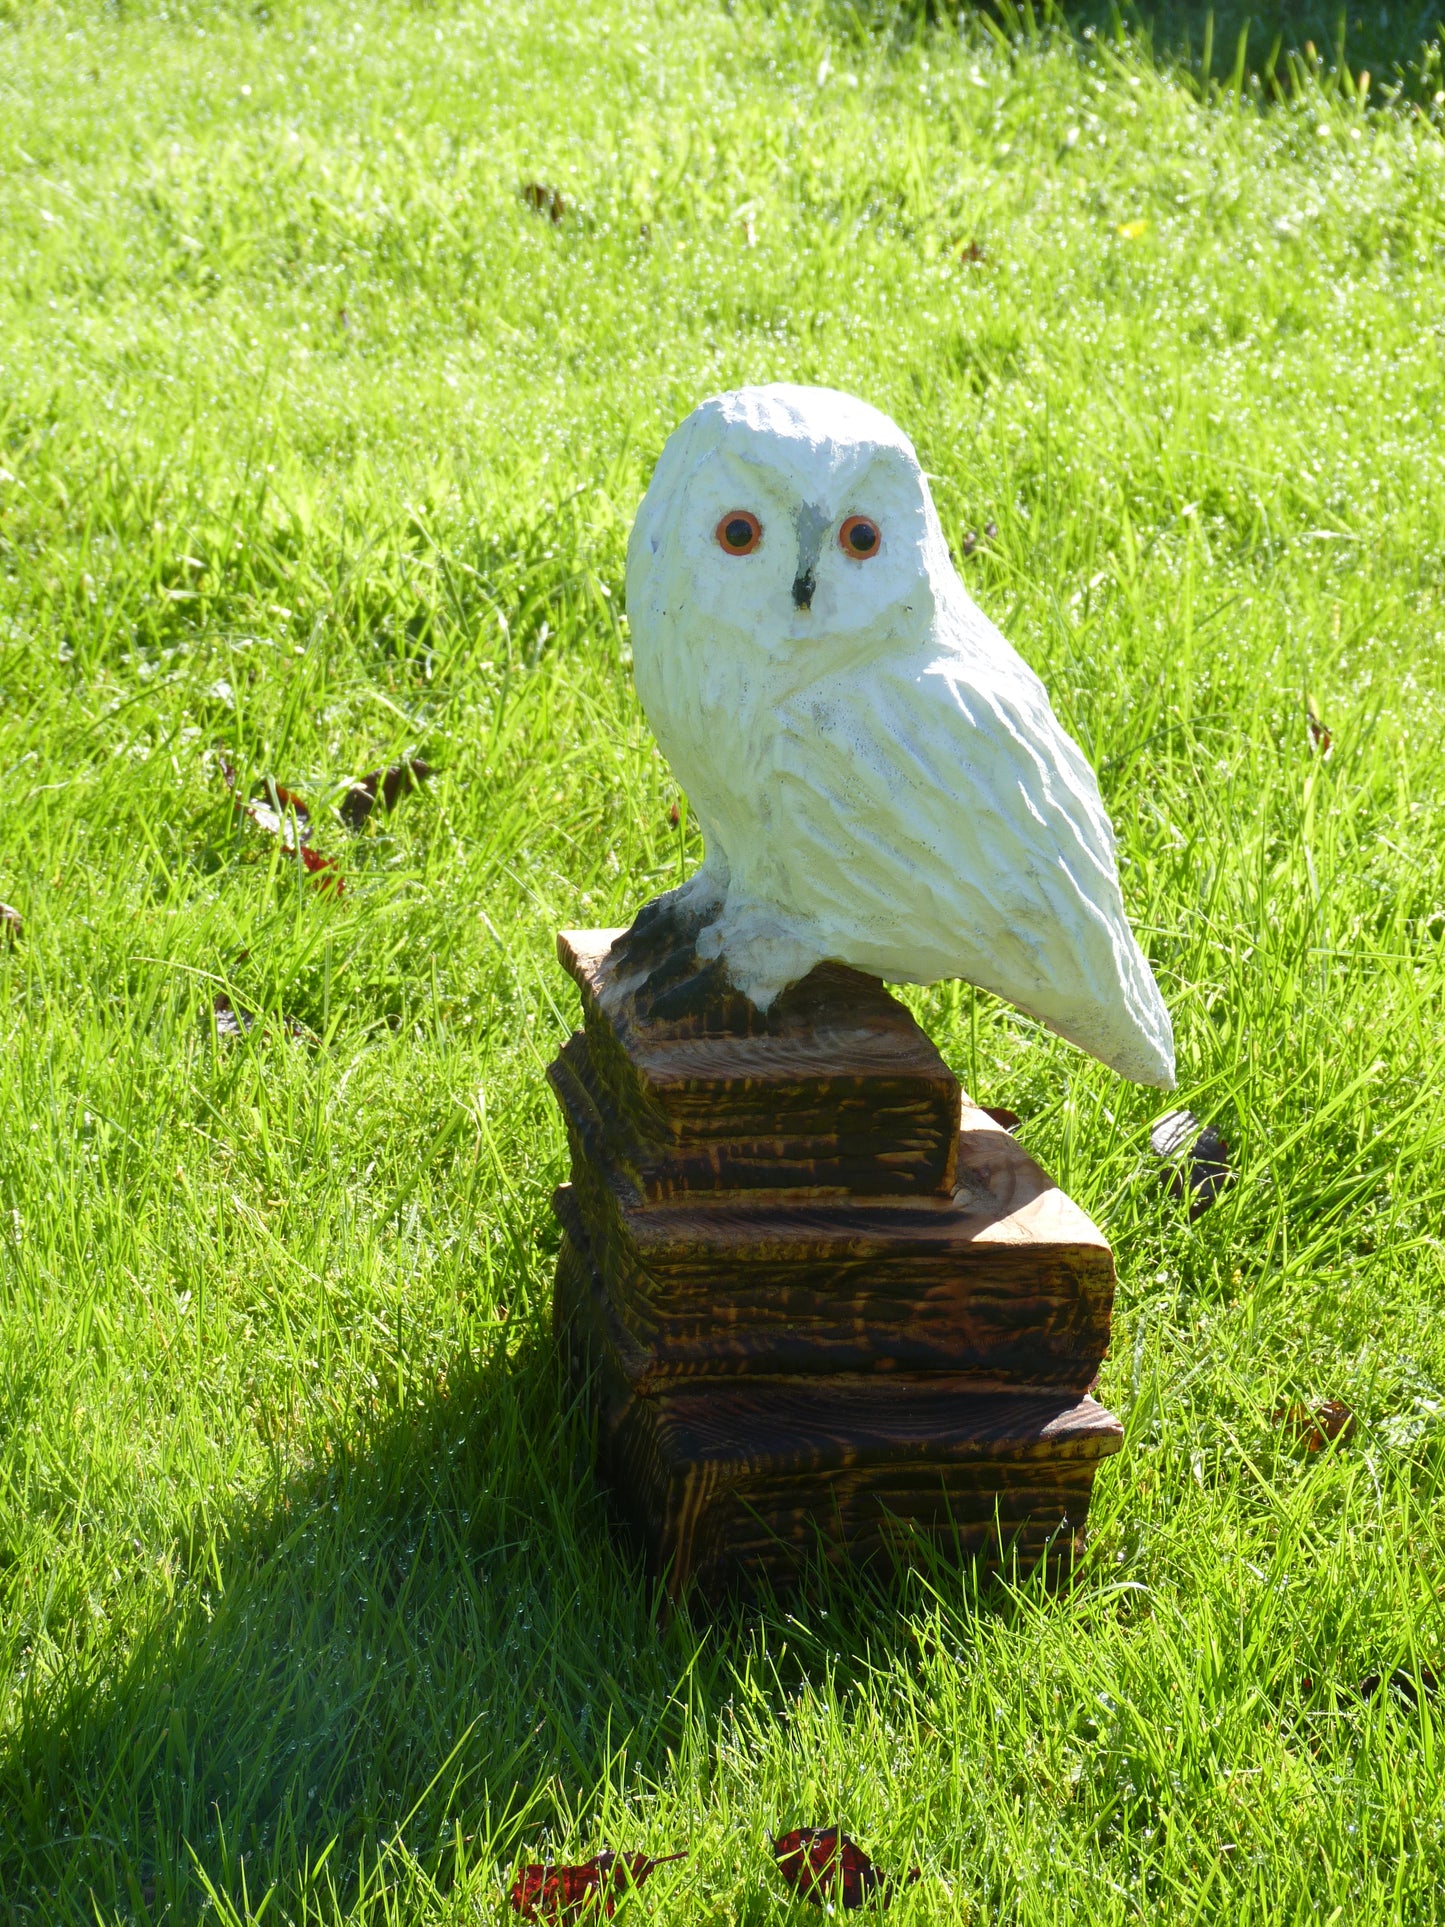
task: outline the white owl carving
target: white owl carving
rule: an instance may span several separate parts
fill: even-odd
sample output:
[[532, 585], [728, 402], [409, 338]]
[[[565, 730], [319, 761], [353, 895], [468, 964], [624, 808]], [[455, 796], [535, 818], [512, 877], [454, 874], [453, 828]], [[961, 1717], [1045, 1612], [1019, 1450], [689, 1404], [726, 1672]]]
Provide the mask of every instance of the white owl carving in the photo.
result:
[[724, 394], [700, 405], [668, 439], [632, 530], [626, 571], [636, 685], [650, 723], [705, 833], [705, 863], [673, 896], [679, 910], [705, 914], [698, 953], [722, 960], [732, 981], [760, 1010], [824, 959], [903, 983], [962, 978], [1007, 1000], [1132, 1080], [1172, 1088], [1175, 1061], [1170, 1017], [1123, 911], [1112, 831], [1093, 772], [1054, 716], [1043, 684], [970, 599], [952, 563], [926, 481], [908, 437], [876, 409], [836, 391], [778, 384]]

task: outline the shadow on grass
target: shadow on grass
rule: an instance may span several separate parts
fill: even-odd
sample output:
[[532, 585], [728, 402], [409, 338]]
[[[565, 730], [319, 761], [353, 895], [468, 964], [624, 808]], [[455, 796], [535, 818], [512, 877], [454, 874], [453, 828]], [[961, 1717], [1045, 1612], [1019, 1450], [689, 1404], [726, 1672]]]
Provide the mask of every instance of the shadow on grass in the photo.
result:
[[77, 1658], [70, 1679], [29, 1689], [0, 1768], [0, 1888], [18, 1919], [87, 1919], [117, 1906], [157, 1920], [168, 1902], [189, 1914], [205, 1892], [194, 1863], [239, 1904], [243, 1875], [252, 1906], [275, 1880], [280, 1903], [332, 1840], [335, 1884], [344, 1894], [359, 1854], [404, 1832], [411, 1853], [436, 1858], [457, 1815], [470, 1815], [501, 1853], [550, 1827], [562, 1830], [625, 1756], [634, 1767], [660, 1763], [685, 1707], [705, 1689], [689, 1628], [655, 1624], [650, 1593], [587, 1473], [588, 1440], [576, 1422], [560, 1422], [551, 1358], [533, 1340], [518, 1354], [473, 1363], [368, 1436], [338, 1441], [325, 1464], [280, 1484], [269, 1500], [236, 1518], [197, 1522], [170, 1586], [156, 1574], [122, 1650], [103, 1636]]
[[[666, 1617], [590, 1472], [590, 1441], [579, 1419], [558, 1411], [561, 1389], [549, 1345], [531, 1336], [510, 1356], [501, 1344], [410, 1403], [404, 1416], [336, 1441], [327, 1459], [236, 1515], [197, 1519], [186, 1547], [142, 1576], [124, 1640], [104, 1633], [78, 1650], [67, 1677], [26, 1684], [0, 1768], [0, 1918], [31, 1922], [196, 1918], [210, 1885], [245, 1917], [274, 1886], [271, 1919], [291, 1916], [307, 1891], [355, 1897], [359, 1870], [400, 1838], [410, 1859], [445, 1887], [454, 1857], [506, 1864], [550, 1837], [565, 1851], [591, 1852], [606, 1788], [664, 1778], [685, 1731], [710, 1730], [749, 1653], [763, 1653], [782, 1693], [799, 1677], [827, 1678], [842, 1693], [903, 1635], [896, 1587], [825, 1579], [811, 1610]], [[661, 1852], [677, 1841], [611, 1842]]]
[[908, 36], [924, 28], [945, 29], [972, 13], [985, 15], [1009, 37], [1029, 37], [1055, 22], [1079, 37], [1086, 31], [1104, 40], [1124, 31], [1142, 41], [1162, 64], [1184, 68], [1201, 84], [1240, 85], [1257, 76], [1263, 98], [1282, 97], [1306, 83], [1312, 73], [1341, 72], [1356, 88], [1362, 71], [1370, 74], [1374, 99], [1401, 82], [1405, 98], [1426, 102], [1445, 84], [1445, 7], [1440, 0], [1381, 0], [1381, 4], [1337, 4], [1335, 0], [1128, 0], [1123, 6], [1116, 0], [841, 0], [847, 18]]
[[1137, 0], [1122, 9], [1104, 0], [1066, 0], [1062, 13], [1075, 34], [1090, 25], [1099, 36], [1114, 34], [1118, 21], [1145, 40], [1159, 59], [1180, 63], [1204, 82], [1237, 83], [1250, 75], [1268, 75], [1282, 91], [1289, 92], [1293, 78], [1287, 56], [1350, 74], [1357, 83], [1362, 70], [1370, 73], [1376, 92], [1400, 78], [1414, 79], [1406, 94], [1418, 94], [1433, 68], [1426, 55], [1432, 43], [1438, 52], [1445, 9], [1438, 0], [1384, 0], [1383, 4], [1334, 5], [1332, 0], [1255, 0], [1254, 5], [1227, 0], [1212, 6], [1201, 0]]

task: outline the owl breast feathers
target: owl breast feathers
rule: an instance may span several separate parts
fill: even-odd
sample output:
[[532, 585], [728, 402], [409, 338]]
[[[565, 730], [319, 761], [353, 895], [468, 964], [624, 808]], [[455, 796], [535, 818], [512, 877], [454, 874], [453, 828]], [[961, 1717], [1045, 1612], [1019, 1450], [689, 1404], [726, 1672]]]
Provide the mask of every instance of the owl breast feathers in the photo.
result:
[[710, 911], [698, 950], [723, 959], [733, 982], [760, 1008], [826, 958], [902, 983], [961, 978], [1002, 997], [1134, 1081], [1172, 1087], [1175, 1063], [1170, 1017], [1124, 913], [1111, 827], [1092, 770], [1054, 717], [1044, 686], [968, 596], [951, 561], [924, 476], [908, 438], [874, 408], [834, 391], [780, 385], [742, 390], [704, 402], [668, 439], [631, 533], [626, 580], [636, 682], [647, 715], [704, 831], [706, 861], [680, 893], [689, 908]]

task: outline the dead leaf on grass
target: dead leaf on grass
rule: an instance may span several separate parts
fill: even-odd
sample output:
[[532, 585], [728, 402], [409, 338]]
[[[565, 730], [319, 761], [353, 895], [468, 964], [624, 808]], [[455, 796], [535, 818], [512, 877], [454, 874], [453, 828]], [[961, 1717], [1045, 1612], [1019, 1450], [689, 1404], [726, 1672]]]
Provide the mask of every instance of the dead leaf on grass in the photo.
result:
[[642, 1886], [657, 1866], [686, 1857], [684, 1852], [652, 1857], [639, 1853], [617, 1854], [605, 1849], [585, 1863], [558, 1866], [550, 1863], [531, 1863], [520, 1868], [510, 1891], [510, 1905], [525, 1920], [537, 1922], [573, 1922], [590, 1912], [599, 1912], [603, 1918], [612, 1919], [618, 1900], [630, 1890]]
[[344, 892], [345, 884], [334, 859], [303, 845], [298, 852], [304, 868], [311, 874], [313, 882], [320, 891], [331, 891], [340, 894]]
[[1337, 1440], [1346, 1443], [1353, 1437], [1356, 1427], [1355, 1417], [1349, 1407], [1339, 1400], [1331, 1399], [1309, 1405], [1299, 1400], [1282, 1405], [1274, 1412], [1274, 1421], [1310, 1452], [1318, 1452]]
[[[838, 1828], [802, 1828], [786, 1832], [771, 1843], [782, 1878], [802, 1897], [823, 1908], [838, 1905], [847, 1910], [860, 1908], [871, 1895], [885, 1908], [898, 1884], [877, 1870], [867, 1853]], [[901, 1885], [910, 1885], [920, 1877], [916, 1867], [906, 1875]]]
[[959, 260], [962, 265], [982, 265], [987, 263], [989, 257], [981, 243], [976, 238], [970, 240], [960, 251]]
[[519, 191], [524, 202], [536, 212], [544, 215], [555, 225], [562, 222], [568, 211], [568, 204], [559, 190], [547, 184], [538, 182], [523, 183]]
[[265, 798], [245, 797], [241, 794], [234, 768], [224, 755], [219, 754], [218, 764], [237, 809], [262, 831], [277, 838], [286, 854], [297, 855], [318, 889], [341, 894], [346, 886], [334, 859], [309, 847], [312, 825], [308, 804], [298, 793], [267, 778]]
[[1199, 1218], [1235, 1178], [1228, 1161], [1228, 1145], [1213, 1126], [1201, 1126], [1192, 1112], [1182, 1109], [1171, 1112], [1157, 1120], [1150, 1132], [1150, 1148], [1166, 1167], [1162, 1178], [1171, 1196], [1181, 1202], [1188, 1198], [1190, 1220]]
[[1320, 756], [1322, 760], [1327, 760], [1332, 752], [1332, 733], [1319, 719], [1310, 705], [1306, 706], [1306, 718], [1312, 750]]
[[339, 806], [339, 813], [351, 829], [359, 830], [378, 803], [388, 814], [402, 796], [433, 775], [432, 767], [418, 758], [412, 758], [383, 770], [375, 770], [359, 778], [349, 786]]

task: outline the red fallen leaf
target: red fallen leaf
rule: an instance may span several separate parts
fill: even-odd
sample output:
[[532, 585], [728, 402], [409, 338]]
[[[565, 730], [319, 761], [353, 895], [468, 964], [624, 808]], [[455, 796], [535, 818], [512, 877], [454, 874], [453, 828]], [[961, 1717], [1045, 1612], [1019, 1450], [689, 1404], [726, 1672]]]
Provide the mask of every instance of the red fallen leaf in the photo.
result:
[[685, 1852], [653, 1857], [638, 1853], [619, 1855], [605, 1849], [586, 1862], [574, 1865], [528, 1864], [519, 1869], [509, 1895], [511, 1907], [526, 1921], [567, 1922], [577, 1920], [590, 1908], [599, 1907], [604, 1918], [613, 1918], [617, 1900], [631, 1888], [641, 1887], [657, 1866], [687, 1857]]
[[282, 835], [286, 840], [288, 848], [294, 846], [282, 813], [289, 812], [295, 823], [295, 841], [305, 844], [310, 836], [310, 812], [305, 799], [295, 792], [267, 778], [268, 799], [241, 797], [234, 768], [223, 754], [218, 754], [218, 763], [223, 778], [239, 809], [270, 834]]
[[1306, 707], [1306, 718], [1312, 747], [1324, 760], [1330, 756], [1332, 749], [1332, 733], [1318, 718], [1311, 707]]
[[311, 821], [308, 806], [299, 794], [267, 779], [268, 800], [244, 797], [240, 794], [234, 769], [223, 754], [218, 759], [220, 770], [238, 809], [263, 831], [279, 838], [283, 849], [289, 854], [297, 854], [318, 889], [342, 893], [345, 885], [334, 859], [309, 848]]
[[299, 852], [303, 867], [312, 875], [317, 889], [325, 891], [333, 891], [337, 894], [344, 893], [345, 885], [334, 858], [325, 856], [303, 844]]
[[[860, 1908], [870, 1895], [877, 1895], [880, 1905], [888, 1906], [896, 1884], [880, 1872], [863, 1849], [837, 1828], [798, 1828], [776, 1838], [771, 1845], [782, 1877], [804, 1898], [821, 1907], [835, 1901], [846, 1910]], [[901, 1884], [910, 1886], [920, 1877], [918, 1868], [911, 1869]]]
[[384, 770], [373, 771], [360, 778], [349, 787], [339, 806], [341, 816], [353, 830], [359, 829], [379, 801], [385, 811], [390, 812], [402, 794], [429, 778], [433, 772], [430, 766], [420, 759], [414, 758]]
[[670, 807], [668, 814], [668, 819], [671, 827], [676, 828], [680, 827], [680, 813], [678, 805], [674, 802]]
[[309, 828], [309, 807], [303, 798], [293, 791], [274, 783], [268, 785], [281, 808], [293, 812], [300, 824]]
[[23, 919], [18, 911], [6, 903], [0, 902], [0, 932], [11, 942], [18, 941], [23, 933]]
[[568, 205], [560, 191], [544, 183], [529, 182], [522, 185], [519, 191], [524, 202], [536, 212], [544, 214], [555, 224], [560, 224], [568, 211]]
[[1348, 1442], [1355, 1432], [1355, 1416], [1342, 1401], [1332, 1399], [1319, 1402], [1311, 1408], [1300, 1401], [1278, 1407], [1273, 1418], [1310, 1452], [1318, 1452], [1337, 1439]]
[[1019, 1114], [1005, 1107], [982, 1107], [985, 1115], [1006, 1131], [1013, 1132], [1021, 1121]]
[[1317, 1426], [1326, 1442], [1339, 1438], [1347, 1442], [1353, 1437], [1356, 1423], [1354, 1414], [1341, 1400], [1329, 1399], [1317, 1404], [1314, 1414]]

